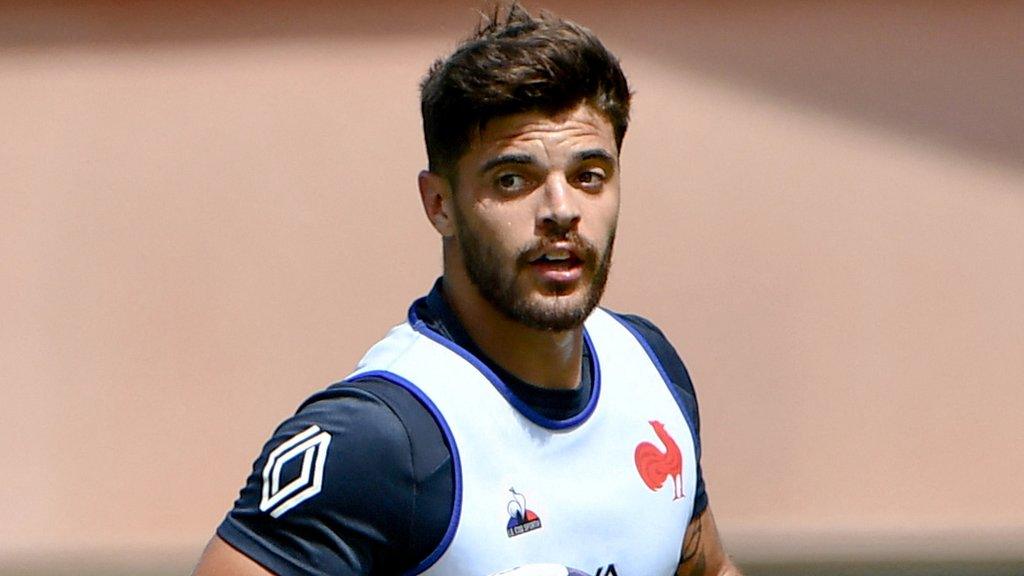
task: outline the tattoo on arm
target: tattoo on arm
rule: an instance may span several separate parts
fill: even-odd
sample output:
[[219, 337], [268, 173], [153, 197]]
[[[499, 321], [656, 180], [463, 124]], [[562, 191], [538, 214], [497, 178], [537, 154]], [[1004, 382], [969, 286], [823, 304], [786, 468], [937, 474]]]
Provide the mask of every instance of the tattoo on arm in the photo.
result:
[[700, 549], [700, 541], [702, 533], [702, 517], [699, 516], [694, 520], [693, 525], [694, 529], [691, 536], [685, 544], [682, 558], [680, 564], [684, 564], [690, 561]]
[[717, 530], [714, 518], [708, 509], [692, 520], [687, 530], [675, 576], [709, 576], [713, 574], [721, 576], [742, 576], [740, 572], [724, 552]]
[[689, 539], [685, 543], [680, 561], [677, 570], [677, 575], [681, 576], [689, 574], [704, 574], [706, 566], [706, 561], [705, 554], [701, 545], [702, 532], [703, 532], [702, 516], [699, 516], [692, 524], [693, 529]]

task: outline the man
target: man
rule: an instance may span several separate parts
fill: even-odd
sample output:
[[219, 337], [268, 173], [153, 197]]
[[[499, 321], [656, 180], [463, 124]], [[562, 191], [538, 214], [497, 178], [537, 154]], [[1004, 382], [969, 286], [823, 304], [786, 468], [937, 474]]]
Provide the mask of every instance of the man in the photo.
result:
[[450, 56], [435, 63], [422, 84], [422, 109], [430, 168], [418, 177], [425, 215], [441, 236], [445, 271], [428, 296], [412, 304], [407, 320], [373, 347], [348, 378], [307, 400], [267, 443], [240, 497], [204, 553], [195, 574], [434, 574], [482, 576], [530, 564], [557, 563], [601, 575], [739, 574], [722, 550], [700, 475], [696, 401], [686, 369], [661, 332], [646, 320], [597, 308], [608, 274], [619, 209], [619, 153], [627, 127], [630, 93], [617, 61], [586, 28], [550, 17], [535, 18], [513, 5], [502, 18], [498, 12]]

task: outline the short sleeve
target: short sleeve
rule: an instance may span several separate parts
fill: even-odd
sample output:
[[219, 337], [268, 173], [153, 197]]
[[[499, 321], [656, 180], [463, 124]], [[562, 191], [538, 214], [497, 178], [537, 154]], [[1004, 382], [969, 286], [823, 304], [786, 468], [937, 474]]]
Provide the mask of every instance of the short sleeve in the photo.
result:
[[[446, 508], [444, 475], [430, 493], [432, 478], [423, 472], [442, 468], [447, 452], [434, 446], [424, 450], [422, 444], [438, 433], [428, 414], [411, 396], [384, 382], [357, 386], [342, 382], [308, 400], [296, 414], [280, 425], [265, 445], [237, 501], [216, 532], [223, 540], [272, 572], [282, 576], [320, 574], [343, 576], [402, 572], [415, 565], [432, 549], [431, 533], [440, 539], [451, 512]], [[387, 390], [392, 398], [384, 399], [373, 391], [374, 384]], [[407, 419], [420, 428], [427, 426], [427, 431], [409, 430]], [[432, 503], [432, 510], [423, 510], [423, 499]], [[423, 463], [425, 453], [432, 461]]]

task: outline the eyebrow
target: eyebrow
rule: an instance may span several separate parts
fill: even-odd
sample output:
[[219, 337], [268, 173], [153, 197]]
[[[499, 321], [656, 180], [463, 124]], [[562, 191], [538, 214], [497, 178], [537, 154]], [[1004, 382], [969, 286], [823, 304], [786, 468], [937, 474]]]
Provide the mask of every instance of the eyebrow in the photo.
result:
[[536, 160], [532, 155], [521, 153], [510, 153], [500, 155], [489, 160], [483, 164], [479, 171], [480, 174], [483, 174], [498, 166], [505, 165], [524, 165], [535, 164]]
[[579, 151], [573, 155], [573, 160], [578, 163], [596, 159], [604, 161], [614, 166], [616, 162], [615, 157], [607, 151], [601, 148], [596, 148]]
[[[538, 163], [532, 155], [523, 153], [509, 153], [500, 155], [489, 160], [483, 164], [479, 171], [480, 174], [484, 174], [496, 167], [504, 165], [528, 165]], [[573, 154], [573, 162], [580, 163], [595, 159], [604, 161], [612, 165], [616, 163], [615, 157], [607, 151], [601, 148], [595, 148], [579, 151]]]

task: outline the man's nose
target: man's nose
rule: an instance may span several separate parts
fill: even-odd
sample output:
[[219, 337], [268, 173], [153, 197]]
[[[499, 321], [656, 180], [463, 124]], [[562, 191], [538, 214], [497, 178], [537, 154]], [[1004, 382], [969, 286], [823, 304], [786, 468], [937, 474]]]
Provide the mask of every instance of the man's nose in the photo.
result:
[[563, 233], [573, 229], [578, 223], [580, 219], [580, 210], [576, 192], [563, 175], [559, 174], [552, 174], [545, 180], [542, 203], [538, 212], [538, 225], [544, 233]]

